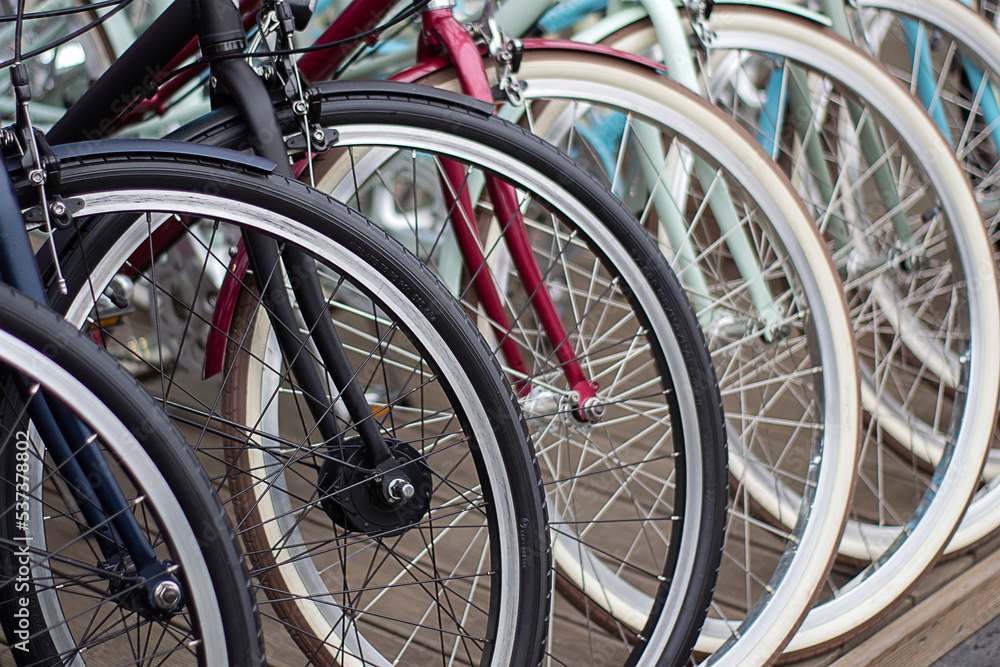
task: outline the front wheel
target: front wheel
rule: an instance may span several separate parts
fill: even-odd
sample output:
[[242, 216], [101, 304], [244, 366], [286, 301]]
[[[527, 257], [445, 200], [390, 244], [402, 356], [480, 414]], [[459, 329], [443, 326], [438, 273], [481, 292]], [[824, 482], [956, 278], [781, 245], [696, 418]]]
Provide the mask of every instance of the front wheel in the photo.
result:
[[[205, 472], [176, 427], [134, 379], [86, 337], [47, 309], [4, 286], [0, 290], [0, 369], [3, 387], [0, 444], [0, 617], [6, 640], [0, 656], [21, 665], [124, 665], [168, 663], [172, 665], [260, 665], [263, 661], [260, 629], [245, 568], [230, 524]], [[27, 407], [11, 376], [16, 373], [44, 392], [48, 405], [70, 410], [92, 433], [141, 528], [161, 561], [171, 566], [181, 585], [182, 603], [169, 613], [157, 612], [139, 593], [143, 580], [123, 555], [100, 549], [98, 543], [108, 524], [88, 525], [40, 436], [27, 418]], [[42, 395], [34, 392], [28, 400], [38, 400]]]
[[[70, 296], [53, 300], [74, 324], [93, 327], [108, 348], [145, 378], [176, 419], [194, 430], [193, 440], [223, 495], [246, 548], [264, 615], [282, 621], [305, 654], [286, 659], [328, 665], [355, 658], [371, 664], [417, 664], [456, 655], [473, 664], [528, 665], [540, 660], [547, 614], [544, 595], [549, 583], [545, 514], [535, 461], [510, 388], [466, 316], [423, 266], [380, 230], [340, 204], [296, 182], [253, 169], [226, 169], [210, 160], [143, 155], [138, 153], [63, 159], [62, 193], [82, 206], [74, 217], [80, 228], [60, 254]], [[244, 276], [231, 263], [243, 231], [269, 235], [281, 244], [309, 249], [325, 288], [326, 307], [396, 465], [374, 471], [332, 381], [324, 385], [336, 433], [320, 432], [302, 391], [267, 332], [273, 316], [253, 293], [288, 288], [282, 266], [257, 266]], [[201, 366], [213, 303], [226, 300], [234, 282], [241, 294], [238, 321], [227, 329], [230, 367], [204, 381]], [[314, 361], [322, 379], [328, 378], [310, 344], [293, 354]], [[410, 487], [391, 484], [401, 469]]]
[[[478, 321], [481, 330], [496, 348], [512, 343], [525, 361], [521, 367], [504, 355], [505, 370], [518, 391], [539, 460], [547, 494], [557, 585], [581, 601], [577, 608], [555, 595], [548, 649], [553, 660], [572, 661], [583, 650], [603, 654], [609, 664], [685, 661], [707, 612], [721, 557], [727, 484], [721, 400], [704, 339], [690, 305], [654, 241], [609, 191], [564, 155], [523, 130], [489, 114], [489, 109], [431, 92], [422, 101], [411, 96], [424, 87], [376, 84], [381, 92], [361, 92], [323, 93], [322, 122], [338, 139], [314, 166], [319, 187], [366, 213], [424, 259]], [[533, 253], [573, 351], [595, 395], [594, 412], [582, 419], [575, 408], [579, 395], [534, 308], [534, 289], [526, 288], [503, 239], [509, 223], [489, 194], [489, 177], [513, 186]], [[243, 125], [221, 113], [185, 130], [183, 138], [232, 146], [244, 139]], [[461, 224], [474, 223], [487, 266], [468, 265], [456, 239], [455, 210], [469, 212]], [[510, 325], [500, 327], [470, 284], [486, 271], [496, 286]], [[279, 110], [289, 129], [295, 118]]]

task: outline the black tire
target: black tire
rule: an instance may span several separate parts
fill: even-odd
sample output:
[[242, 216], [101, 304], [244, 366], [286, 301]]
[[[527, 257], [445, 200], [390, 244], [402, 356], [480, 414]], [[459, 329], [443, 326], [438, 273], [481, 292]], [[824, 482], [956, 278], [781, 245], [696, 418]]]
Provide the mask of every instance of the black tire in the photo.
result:
[[[19, 664], [43, 665], [84, 664], [136, 664], [144, 650], [171, 664], [217, 664], [220, 658], [235, 666], [263, 664], [262, 634], [245, 566], [231, 526], [205, 472], [177, 428], [131, 375], [84, 335], [49, 310], [6, 286], [0, 286], [0, 352], [3, 382], [0, 458], [0, 504], [4, 509], [0, 518], [0, 619], [7, 641], [2, 653]], [[129, 500], [144, 496], [143, 508], [134, 511], [160, 558], [168, 558], [178, 565], [188, 604], [178, 615], [159, 619], [130, 611], [120, 603], [126, 594], [109, 595], [108, 590], [115, 576], [96, 574], [102, 558], [93, 536], [97, 527], [87, 527], [60, 493], [50, 459], [43, 462], [44, 445], [33, 431], [29, 433], [24, 403], [10, 377], [20, 369], [52, 397], [58, 397], [94, 430]], [[51, 372], [59, 368], [80, 384], [74, 388]], [[10, 340], [39, 355], [27, 360]], [[182, 524], [187, 533], [167, 529], [170, 522]], [[88, 409], [95, 401], [104, 406], [102, 415]], [[90, 598], [94, 607], [81, 610], [79, 603]], [[206, 635], [214, 631], [224, 632], [224, 640]], [[17, 546], [26, 544], [31, 555], [22, 555]], [[25, 577], [21, 567], [31, 562], [31, 573]], [[19, 482], [30, 485], [26, 495]], [[38, 485], [25, 481], [37, 476]]]
[[[616, 610], [603, 580], [586, 592], [586, 565], [576, 577], [558, 565], [560, 589], [585, 598], [583, 623], [601, 628], [587, 636], [613, 663], [662, 659], [667, 665], [687, 659], [707, 612], [720, 562], [726, 516], [727, 465], [721, 401], [706, 344], [691, 307], [656, 244], [615, 197], [603, 185], [559, 151], [524, 130], [491, 115], [492, 107], [418, 86], [380, 83], [320, 84], [320, 121], [333, 140], [332, 129], [339, 133], [331, 151], [317, 160], [316, 171], [318, 179], [331, 162], [346, 161], [350, 148], [340, 148], [353, 126], [367, 126], [374, 137], [385, 127], [387, 143], [458, 161], [467, 169], [480, 168], [543, 201], [544, 212], [560, 219], [556, 240], [574, 236], [587, 248], [585, 258], [621, 281], [622, 301], [628, 301], [630, 313], [621, 317], [643, 323], [666, 388], [686, 387], [673, 393], [670, 408], [675, 435], [680, 482], [675, 495], [673, 535], [659, 554], [655, 569], [664, 581], [621, 584], [627, 595], [637, 588], [651, 613], [645, 621], [628, 620]], [[235, 148], [245, 148], [245, 128], [232, 110], [221, 110], [174, 133], [170, 138]], [[437, 151], [428, 144], [408, 144], [394, 132], [398, 128], [438, 136], [456, 137], [470, 146], [468, 153]], [[632, 533], [606, 538], [579, 561], [595, 553], [618, 566], [628, 558], [614, 552], [632, 539]], [[573, 546], [581, 542], [578, 534], [569, 535], [551, 498], [560, 478], [551, 476], [543, 464], [543, 474], [550, 489], [550, 516], [554, 519], [557, 550], [563, 536]], [[577, 646], [558, 647], [558, 632], [550, 636], [550, 651], [558, 660], [577, 651]], [[288, 134], [298, 133], [294, 114], [279, 105], [279, 119]], [[541, 263], [563, 259], [546, 257], [548, 236], [534, 246]], [[559, 407], [544, 415], [533, 414], [527, 401], [529, 426], [544, 416], [558, 421]], [[342, 199], [368, 213], [363, 198], [347, 191]], [[537, 451], [547, 452], [551, 444], [537, 441], [546, 429], [535, 426]], [[420, 258], [435, 263], [434, 253], [424, 253]], [[576, 204], [586, 213], [566, 213]], [[467, 308], [475, 312], [475, 299], [466, 300]], [[680, 535], [686, 530], [691, 537], [681, 545]], [[569, 322], [566, 328], [572, 332], [580, 323]], [[530, 309], [510, 308], [520, 316]], [[622, 567], [642, 570], [632, 562]], [[531, 350], [533, 341], [518, 344]], [[656, 649], [646, 651], [648, 639]], [[466, 275], [478, 271], [466, 267]]]
[[[168, 315], [154, 304], [144, 322], [151, 347], [131, 359], [176, 418], [198, 429], [198, 450], [228, 505], [249, 555], [265, 616], [280, 618], [312, 664], [333, 664], [344, 651], [407, 651], [404, 661], [420, 662], [428, 652], [456, 650], [483, 664], [535, 664], [541, 659], [546, 628], [549, 557], [542, 490], [529, 438], [509, 385], [467, 316], [427, 270], [390, 237], [356, 213], [297, 182], [251, 167], [226, 168], [209, 158], [151, 157], [134, 150], [129, 154], [62, 159], [62, 195], [84, 205], [75, 218], [79, 229], [61, 251], [61, 266], [69, 284], [68, 298], [51, 291], [55, 307], [80, 326], [95, 313], [91, 297], [131, 266], [131, 281], [146, 286], [179, 317], [184, 343], [167, 339]], [[190, 288], [215, 289], [206, 274], [226, 270], [236, 237], [225, 233], [256, 228], [286, 244], [307, 245], [322, 275], [331, 279], [328, 305], [365, 389], [377, 396], [379, 382], [388, 387], [375, 415], [386, 438], [412, 447], [426, 464], [433, 489], [424, 514], [397, 526], [390, 517], [368, 531], [348, 521], [330, 499], [344, 497], [350, 488], [371, 486], [373, 474], [342, 483], [359, 464], [334, 465], [328, 478], [326, 464], [337, 459], [322, 443], [295, 384], [288, 381], [279, 358], [272, 366], [246, 329], [229, 329], [229, 365], [219, 379], [201, 382], [187, 365], [183, 344], [196, 347], [197, 327], [208, 329], [200, 306], [216, 297]], [[259, 421], [244, 423], [217, 409], [245, 395], [247, 362], [276, 382], [275, 403], [287, 418], [275, 432]], [[444, 548], [459, 539], [482, 550], [482, 561], [458, 562], [449, 575], [438, 560], [424, 574], [416, 543]], [[151, 266], [135, 258], [149, 241], [147, 225], [175, 222], [170, 213], [184, 213], [184, 224]], [[143, 313], [135, 312], [101, 329], [105, 342], [121, 358], [129, 357]], [[239, 328], [270, 321], [248, 286], [242, 290]], [[425, 604], [430, 590], [438, 590], [426, 619], [414, 626], [410, 604]], [[195, 260], [194, 279], [170, 262], [193, 258], [194, 248], [213, 248]], [[336, 445], [355, 440], [354, 425], [342, 419]], [[352, 570], [370, 578], [392, 566], [400, 571], [353, 586]], [[88, 201], [105, 200], [101, 215], [88, 215]], [[402, 642], [416, 627], [433, 636]], [[258, 268], [251, 284], [273, 286]], [[348, 617], [361, 603], [377, 605], [364, 614]], [[371, 554], [368, 573], [348, 557], [362, 559]], [[272, 395], [255, 395], [260, 405], [270, 408]], [[463, 581], [476, 582], [467, 601]], [[140, 201], [156, 201], [150, 215]], [[317, 590], [308, 576], [323, 576]]]

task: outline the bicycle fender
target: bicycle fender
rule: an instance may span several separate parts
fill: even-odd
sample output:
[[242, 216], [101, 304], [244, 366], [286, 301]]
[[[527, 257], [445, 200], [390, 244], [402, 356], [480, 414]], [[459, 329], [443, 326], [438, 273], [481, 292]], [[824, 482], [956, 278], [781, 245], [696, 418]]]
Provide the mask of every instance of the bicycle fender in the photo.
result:
[[832, 27], [832, 21], [824, 14], [810, 10], [802, 6], [783, 0], [716, 0], [716, 5], [740, 5], [775, 10], [796, 15], [807, 19], [827, 27]]
[[260, 172], [271, 173], [278, 167], [274, 162], [255, 155], [213, 146], [166, 140], [131, 138], [127, 138], [65, 144], [53, 146], [52, 149], [59, 159], [68, 159], [92, 156], [128, 156], [137, 154], [204, 158], [249, 168]]
[[[53, 150], [60, 159], [68, 159], [92, 156], [127, 156], [136, 154], [187, 157], [199, 157], [248, 168], [260, 172], [271, 173], [278, 167], [274, 162], [252, 154], [206, 145], [176, 141], [141, 139], [111, 139], [98, 142], [83, 142], [54, 146]], [[212, 326], [209, 331], [202, 372], [203, 379], [219, 373], [223, 367], [227, 340], [237, 297], [249, 264], [247, 255], [240, 240], [237, 253], [230, 263], [213, 312]]]
[[[582, 52], [597, 54], [615, 58], [643, 66], [659, 72], [663, 72], [663, 65], [655, 61], [638, 55], [622, 52], [603, 45], [587, 44], [573, 41], [539, 38], [523, 39], [523, 47], [525, 51], [556, 49], [561, 51]], [[435, 57], [420, 63], [393, 76], [390, 80], [394, 82], [413, 82], [425, 76], [445, 68], [451, 66], [451, 60], [445, 57]], [[485, 47], [480, 47], [480, 52], [485, 55]]]
[[[578, 33], [573, 35], [572, 40], [588, 43], [598, 43], [609, 37], [618, 31], [638, 21], [648, 17], [648, 13], [644, 7], [640, 5], [630, 7], [611, 13], [591, 26]], [[786, 0], [715, 0], [715, 5], [739, 5], [776, 10], [797, 15], [827, 27], [832, 26], [829, 18], [823, 14]], [[683, 2], [676, 2], [678, 8], [683, 8]]]
[[207, 379], [221, 372], [224, 366], [225, 352], [237, 298], [243, 285], [249, 266], [249, 258], [241, 238], [237, 246], [237, 252], [231, 259], [217, 297], [213, 312], [212, 323], [207, 336], [205, 356], [203, 360], [202, 379]]

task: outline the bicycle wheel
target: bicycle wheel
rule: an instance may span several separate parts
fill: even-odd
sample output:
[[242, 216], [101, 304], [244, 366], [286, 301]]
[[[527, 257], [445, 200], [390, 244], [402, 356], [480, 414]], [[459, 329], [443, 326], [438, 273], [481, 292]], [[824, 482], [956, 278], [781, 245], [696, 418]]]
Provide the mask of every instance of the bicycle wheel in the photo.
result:
[[[62, 151], [62, 193], [81, 207], [74, 217], [78, 232], [60, 252], [70, 296], [55, 300], [71, 322], [95, 328], [114, 355], [131, 360], [176, 419], [195, 431], [191, 437], [232, 513], [249, 555], [270, 647], [280, 646], [283, 625], [307, 653], [297, 658], [312, 664], [409, 664], [456, 655], [472, 663], [504, 665], [538, 661], [544, 641], [549, 554], [539, 478], [527, 434], [508, 385], [468, 319], [419, 263], [363, 218], [307, 187], [257, 168], [227, 169], [209, 157], [145, 155], [143, 143], [125, 142], [128, 152], [82, 155]], [[336, 322], [344, 347], [391, 454], [412, 481], [395, 504], [378, 495], [384, 473], [372, 469], [360, 437], [325, 373], [336, 432], [328, 439], [282, 355], [267, 347], [261, 324], [272, 316], [250, 289], [285, 290], [287, 285], [279, 267], [255, 267], [251, 279], [230, 282], [244, 291], [241, 313], [257, 313], [244, 332], [229, 328], [232, 366], [214, 381], [204, 382], [185, 349], [203, 347], [213, 302], [229, 299], [219, 282], [234, 276], [230, 254], [242, 231], [251, 229], [310, 251], [325, 282], [326, 311]], [[256, 370], [257, 412], [269, 408], [259, 421], [237, 422], [221, 408], [231, 402], [232, 383], [253, 381], [246, 369]], [[298, 353], [319, 364], [308, 344]], [[117, 305], [93, 299], [108, 293]], [[282, 657], [296, 663], [294, 652], [282, 651]]]
[[[31, 300], [3, 285], [0, 289], [0, 356], [3, 376], [2, 443], [0, 447], [0, 474], [3, 510], [0, 516], [0, 615], [6, 642], [0, 654], [19, 665], [131, 665], [150, 662], [184, 665], [263, 664], [261, 633], [245, 568], [231, 527], [204, 471], [175, 426], [134, 379], [76, 329]], [[40, 400], [42, 388], [49, 405], [61, 404], [90, 428], [157, 557], [174, 566], [182, 588], [183, 604], [174, 610], [159, 613], [145, 598], [144, 578], [124, 562], [114, 565], [98, 545], [99, 533], [109, 526], [88, 526], [47, 452], [45, 444], [27, 420], [27, 404], [10, 379], [17, 373], [31, 385], [30, 401]]]
[[[820, 580], [828, 565], [848, 499], [856, 449], [855, 361], [848, 346], [836, 347], [831, 340], [850, 340], [843, 305], [832, 269], [827, 270], [828, 281], [814, 280], [807, 270], [804, 287], [798, 274], [808, 265], [829, 266], [821, 246], [794, 196], [773, 172], [759, 179], [742, 178], [769, 207], [770, 216], [800, 228], [807, 241], [796, 240], [793, 229], [774, 230], [769, 219], [729, 174], [719, 169], [719, 177], [736, 190], [745, 222], [757, 241], [765, 280], [782, 283], [773, 298], [785, 311], [776, 326], [791, 325], [779, 345], [765, 345], [763, 319], [743, 290], [725, 285], [724, 278], [732, 269], [732, 257], [722, 252], [707, 270], [713, 281], [711, 292], [694, 293], [693, 300], [712, 303], [713, 307], [702, 306], [701, 318], [714, 310], [717, 316], [712, 336], [719, 350], [718, 361], [737, 438], [729, 443], [745, 453], [731, 467], [758, 483], [774, 485], [777, 478], [812, 495], [815, 481], [823, 480], [808, 506], [817, 508], [811, 518], [824, 517], [804, 536], [806, 520], [799, 523], [778, 549], [788, 554], [784, 565], [797, 558], [783, 586], [776, 586], [778, 603], [766, 608], [765, 620], [780, 607], [786, 614], [765, 624], [776, 647], [796, 622], [788, 610], [796, 605], [804, 612], [811, 597], [806, 579]], [[444, 140], [435, 136], [435, 129], [446, 127], [453, 132], [465, 122], [465, 134], [508, 153], [510, 148], [490, 138], [486, 128], [505, 126], [483, 115], [466, 120], [470, 113], [437, 114], [438, 119], [400, 121], [403, 104], [383, 103], [386, 110], [372, 120], [373, 97], [352, 107], [351, 97], [335, 98], [336, 87], [330, 87], [323, 113], [324, 124], [338, 130], [338, 147], [348, 147], [355, 169], [341, 169], [348, 164], [333, 154], [315, 165], [318, 184], [355, 205], [396, 234], [405, 235], [442, 276], [451, 274], [447, 245], [439, 239], [445, 234], [442, 198], [433, 165], [440, 157], [452, 154], [439, 147]], [[756, 572], [743, 561], [743, 550], [732, 538], [722, 569], [729, 596], [715, 605], [713, 616], [735, 623], [722, 622], [727, 637], [758, 598], [766, 597], [763, 584], [772, 574]], [[557, 68], [575, 99], [585, 96], [586, 78], [569, 79], [587, 68], [607, 66], [606, 58], [584, 56], [576, 63], [526, 52], [522, 66], [531, 96], [547, 97], [551, 91], [531, 73], [549, 64]], [[615, 620], [618, 635], [624, 625], [630, 633], [642, 629], [632, 618], [646, 619], [642, 612], [651, 602], [638, 597], [596, 595], [576, 597], [591, 606], [585, 612], [593, 618], [602, 609]], [[664, 110], [654, 117], [674, 132], [683, 118], [702, 115], [702, 129], [720, 122], [716, 113], [704, 118], [703, 103], [689, 95], [674, 103], [671, 89]], [[754, 363], [776, 378], [792, 379], [798, 404], [794, 410], [775, 408], [768, 416], [760, 406], [781, 402], [781, 390], [758, 374], [757, 393], [739, 391], [739, 377], [751, 388]], [[746, 153], [746, 141], [731, 133], [708, 144], [732, 166], [765, 160], [751, 146]], [[583, 570], [576, 556], [556, 551], [557, 570], [568, 578]], [[611, 73], [609, 77], [626, 76], [640, 89], [650, 86], [650, 77], [639, 68]], [[785, 451], [774, 450], [779, 425], [793, 425], [781, 436], [792, 435]], [[706, 261], [707, 248], [718, 249], [718, 236], [715, 241], [699, 238], [699, 261]], [[756, 532], [757, 524], [742, 510], [730, 519]], [[803, 467], [819, 450], [826, 453], [821, 466], [808, 470]], [[610, 94], [616, 106], [629, 95], [623, 85]], [[547, 467], [543, 456], [543, 474], [557, 478], [561, 474], [554, 461]], [[395, 152], [391, 146], [424, 147], [416, 159], [410, 151]], [[780, 508], [797, 518], [800, 505], [790, 502]], [[778, 474], [769, 469], [776, 461], [787, 467]], [[600, 588], [613, 591], [614, 581], [607, 581]], [[433, 112], [418, 106], [424, 119]], [[764, 539], [778, 540], [768, 528]], [[635, 116], [645, 118], [651, 115], [648, 108]], [[607, 99], [593, 98], [586, 101], [607, 104]], [[384, 144], [387, 148], [371, 149], [372, 142]], [[701, 156], [709, 149], [700, 146], [694, 149]], [[823, 303], [818, 316], [813, 313], [817, 303]], [[773, 439], [769, 444], [763, 432], [768, 430]], [[808, 386], [815, 375], [818, 388]], [[519, 134], [508, 128], [504, 137]], [[540, 121], [535, 116], [528, 121], [532, 126]], [[806, 349], [823, 349], [813, 356]], [[364, 104], [365, 114], [356, 113]], [[373, 127], [358, 124], [362, 119]]]
[[[954, 2], [928, 1], [910, 7], [896, 1], [859, 2], [856, 10], [849, 10], [849, 19], [856, 32], [854, 42], [863, 45], [908, 89], [917, 93], [925, 107], [931, 104], [932, 117], [952, 147], [971, 183], [991, 238], [997, 239], [1000, 210], [997, 205], [1000, 145], [996, 91], [1000, 81], [1000, 35], [973, 11]], [[974, 496], [945, 552], [953, 553], [969, 548], [984, 539], [999, 527], [1000, 482], [994, 481], [1000, 471], [1000, 437], [994, 431], [984, 471], [984, 485]], [[945, 446], [928, 432], [912, 450], [922, 459], [937, 464]]]
[[[976, 203], [950, 149], [916, 103], [884, 70], [826, 29], [801, 17], [748, 7], [720, 6], [709, 24], [714, 32], [710, 63], [703, 62], [703, 72], [711, 72], [710, 96], [744, 126], [762, 133], [827, 236], [835, 262], [845, 279], [861, 359], [866, 427], [852, 517], [841, 543], [841, 553], [872, 562], [866, 569], [849, 568], [828, 580], [824, 594], [786, 649], [790, 652], [818, 651], [859, 631], [908, 591], [945, 546], [978, 482], [979, 464], [989, 445], [996, 405], [996, 352], [984, 339], [997, 317], [994, 267]], [[928, 471], [917, 456], [893, 443], [925, 433], [937, 433], [950, 445], [937, 468]], [[766, 98], [745, 99], [768, 84], [774, 82], [773, 100], [803, 97], [793, 111], [766, 119]], [[857, 145], [864, 127], [875, 128], [875, 141], [885, 151], [873, 156]], [[653, 45], [652, 32], [634, 27], [627, 37], [632, 48]], [[889, 188], [879, 183], [877, 173], [889, 173]], [[780, 131], [763, 131], [774, 118]], [[888, 207], [894, 189], [899, 202]]]
[[[736, 482], [728, 518], [727, 543], [716, 595], [695, 650], [731, 660], [777, 652], [807, 610], [829, 567], [851, 496], [857, 451], [857, 362], [849, 341], [853, 340], [838, 279], [815, 229], [788, 183], [746, 137], [703, 101], [642, 66], [605, 55], [549, 49], [525, 51], [517, 77], [525, 86], [526, 105], [499, 111], [569, 152], [601, 176], [659, 237], [706, 330], [722, 391], [728, 426], [730, 472]], [[720, 230], [725, 207], [709, 195], [721, 189], [730, 194], [742, 225]], [[420, 83], [459, 90], [454, 71], [448, 68], [420, 78]], [[689, 249], [666, 229], [669, 217], [681, 213]], [[783, 529], [758, 524], [756, 503], [782, 519]], [[686, 195], [668, 191], [685, 170], [690, 180]], [[741, 233], [754, 240], [751, 253], [728, 241]], [[701, 165], [680, 167], [674, 159], [677, 155], [698, 156]], [[755, 271], [766, 292], [753, 294]], [[770, 339], [768, 326], [785, 330]]]
[[[370, 95], [368, 84], [347, 85], [347, 95], [323, 94], [322, 124], [338, 134], [335, 145], [314, 167], [316, 174], [350, 187], [343, 200], [373, 214], [375, 205], [400, 224], [391, 232], [412, 245], [463, 301], [498, 346], [512, 340], [523, 356], [523, 368], [504, 356], [510, 378], [518, 382], [548, 492], [554, 556], [559, 586], [584, 599], [584, 607], [611, 609], [611, 618], [580, 612], [557, 600], [549, 648], [550, 660], [568, 660], [586, 651], [609, 661], [683, 660], [690, 650], [710, 599], [722, 542], [726, 480], [721, 413], [714, 375], [691, 309], [650, 238], [612, 196], [570, 160], [536, 138], [489, 115], [489, 105], [447, 104], [433, 90], [415, 103], [412, 97], [421, 87], [375, 84], [381, 92]], [[480, 196], [487, 173], [514, 186], [536, 260], [567, 331], [566, 338], [589, 379], [597, 383], [597, 405], [604, 405], [603, 417], [581, 420], [572, 416], [575, 389], [519, 282], [499, 239], [506, 224]], [[487, 267], [465, 266], [449, 227], [449, 198], [466, 196], [481, 236]], [[237, 146], [244, 136], [238, 121], [217, 116], [174, 137]], [[484, 270], [498, 286], [509, 326], [483, 314], [485, 306], [467, 287]], [[355, 172], [361, 188], [393, 175], [401, 178], [376, 192], [353, 190]], [[445, 187], [438, 176], [457, 163], [462, 179]], [[294, 118], [280, 110], [285, 127], [294, 128]], [[599, 621], [612, 629], [593, 631]]]

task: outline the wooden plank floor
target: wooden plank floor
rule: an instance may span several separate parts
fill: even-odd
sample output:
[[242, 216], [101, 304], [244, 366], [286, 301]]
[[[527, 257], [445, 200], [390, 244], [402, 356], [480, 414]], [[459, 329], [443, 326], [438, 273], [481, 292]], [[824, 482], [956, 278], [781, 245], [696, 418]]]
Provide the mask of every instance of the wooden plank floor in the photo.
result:
[[[1000, 538], [994, 537], [972, 551], [939, 563], [922, 579], [911, 593], [892, 611], [873, 626], [836, 649], [807, 659], [785, 662], [790, 667], [930, 667], [949, 651], [991, 621], [1000, 615]], [[995, 664], [1000, 664], [1000, 656], [996, 656]]]

